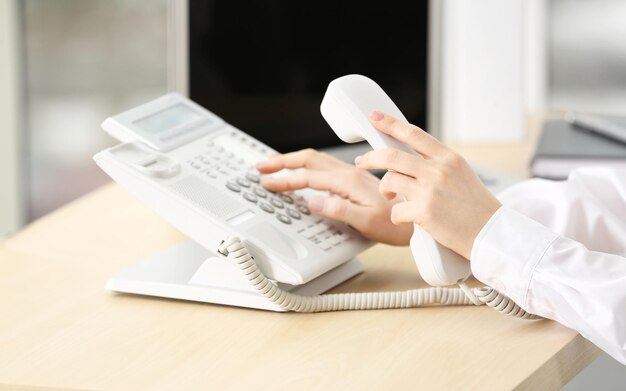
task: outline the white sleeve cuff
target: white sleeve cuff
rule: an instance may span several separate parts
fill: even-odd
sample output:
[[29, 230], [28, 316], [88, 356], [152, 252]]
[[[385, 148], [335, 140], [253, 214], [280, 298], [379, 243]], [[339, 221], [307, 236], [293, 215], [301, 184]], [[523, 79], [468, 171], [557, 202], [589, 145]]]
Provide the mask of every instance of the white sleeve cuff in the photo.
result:
[[470, 258], [472, 271], [475, 277], [482, 282], [500, 291], [524, 308], [526, 308], [526, 298], [535, 268], [539, 263], [552, 243], [559, 236], [539, 223], [516, 211], [502, 206], [489, 220], [479, 233], [474, 242]]

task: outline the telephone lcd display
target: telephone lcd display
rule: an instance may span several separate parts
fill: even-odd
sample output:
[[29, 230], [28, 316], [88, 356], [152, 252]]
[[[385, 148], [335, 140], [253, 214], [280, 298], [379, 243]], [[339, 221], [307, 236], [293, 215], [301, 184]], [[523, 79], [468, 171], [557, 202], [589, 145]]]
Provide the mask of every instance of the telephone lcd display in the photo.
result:
[[133, 122], [135, 125], [152, 134], [157, 134], [179, 126], [196, 120], [202, 117], [200, 114], [182, 103], [180, 103]]

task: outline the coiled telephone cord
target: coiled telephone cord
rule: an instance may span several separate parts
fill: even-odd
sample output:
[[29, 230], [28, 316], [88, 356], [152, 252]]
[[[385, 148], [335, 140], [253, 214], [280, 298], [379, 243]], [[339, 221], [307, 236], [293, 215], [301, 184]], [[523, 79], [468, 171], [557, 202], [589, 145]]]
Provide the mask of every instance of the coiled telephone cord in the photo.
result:
[[218, 246], [218, 252], [225, 256], [241, 270], [246, 279], [262, 296], [284, 309], [297, 312], [319, 312], [349, 310], [363, 310], [417, 307], [436, 304], [445, 305], [487, 305], [502, 313], [525, 319], [541, 319], [538, 316], [528, 313], [507, 297], [491, 287], [469, 288], [463, 283], [459, 284], [461, 288], [436, 287], [390, 292], [372, 292], [328, 294], [316, 296], [304, 296], [291, 293], [280, 288], [263, 274], [245, 246], [238, 237], [230, 237]]

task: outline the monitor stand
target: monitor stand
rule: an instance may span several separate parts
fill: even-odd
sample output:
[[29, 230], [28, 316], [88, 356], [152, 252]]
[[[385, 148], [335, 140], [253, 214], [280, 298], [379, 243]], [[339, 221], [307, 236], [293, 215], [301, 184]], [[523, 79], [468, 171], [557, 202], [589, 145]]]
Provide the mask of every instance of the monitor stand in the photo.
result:
[[[147, 258], [117, 274], [108, 280], [105, 288], [111, 291], [211, 303], [276, 311], [286, 311], [272, 303], [251, 288], [241, 275], [239, 270], [223, 258], [192, 241], [187, 241]], [[281, 288], [301, 295], [318, 295], [332, 288], [363, 271], [362, 265], [357, 258], [352, 258], [345, 263], [305, 284], [296, 286], [278, 283]]]

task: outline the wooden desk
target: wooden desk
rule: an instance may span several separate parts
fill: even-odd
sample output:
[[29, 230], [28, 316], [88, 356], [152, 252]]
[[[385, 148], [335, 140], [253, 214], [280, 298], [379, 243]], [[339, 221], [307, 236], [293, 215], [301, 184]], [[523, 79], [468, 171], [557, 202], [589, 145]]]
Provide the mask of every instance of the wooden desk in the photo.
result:
[[[0, 244], [0, 389], [28, 386], [50, 388], [130, 390], [145, 389], [389, 389], [559, 389], [599, 354], [598, 349], [574, 332], [551, 321], [527, 321], [505, 316], [485, 307], [438, 307], [417, 309], [309, 314], [275, 313], [172, 300], [113, 294], [102, 289], [108, 277], [143, 258], [181, 241], [184, 237], [116, 185], [110, 184], [33, 223], [17, 235]], [[408, 249], [377, 245], [360, 256], [367, 270], [335, 291], [370, 291], [408, 289], [422, 286]]]

